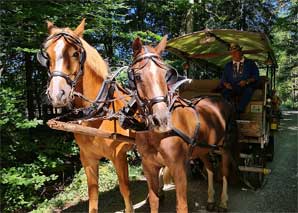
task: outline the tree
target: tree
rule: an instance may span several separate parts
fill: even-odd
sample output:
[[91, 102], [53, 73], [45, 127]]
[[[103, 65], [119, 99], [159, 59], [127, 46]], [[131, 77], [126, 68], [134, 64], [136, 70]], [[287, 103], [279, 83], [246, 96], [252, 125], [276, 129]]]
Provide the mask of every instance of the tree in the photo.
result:
[[297, 64], [298, 57], [297, 48], [298, 50], [297, 39], [298, 39], [297, 26], [298, 23], [297, 18], [298, 5], [293, 1], [280, 1], [280, 15], [276, 24], [273, 30], [274, 40], [273, 38], [275, 51], [279, 62], [279, 67], [277, 77], [277, 88], [282, 99], [285, 105], [289, 107], [298, 107], [297, 101], [298, 97], [297, 91], [298, 73], [298, 62]]

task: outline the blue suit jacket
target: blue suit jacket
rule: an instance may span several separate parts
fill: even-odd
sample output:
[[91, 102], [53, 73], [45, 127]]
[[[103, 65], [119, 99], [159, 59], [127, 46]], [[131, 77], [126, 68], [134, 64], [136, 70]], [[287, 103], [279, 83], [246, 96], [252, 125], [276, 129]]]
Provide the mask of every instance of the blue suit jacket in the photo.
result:
[[254, 61], [245, 58], [243, 66], [243, 70], [242, 74], [236, 76], [234, 75], [233, 66], [233, 62], [231, 61], [226, 64], [224, 70], [222, 78], [222, 83], [225, 82], [231, 83], [234, 87], [235, 86], [242, 80], [246, 80], [249, 78], [253, 78], [257, 81], [253, 83], [252, 86], [256, 84], [258, 82], [259, 78], [259, 70]]

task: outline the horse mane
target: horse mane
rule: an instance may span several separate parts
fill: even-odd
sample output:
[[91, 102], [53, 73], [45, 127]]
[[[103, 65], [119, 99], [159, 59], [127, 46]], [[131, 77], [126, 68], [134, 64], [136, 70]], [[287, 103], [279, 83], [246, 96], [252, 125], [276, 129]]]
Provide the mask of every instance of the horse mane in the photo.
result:
[[104, 79], [106, 79], [108, 75], [108, 65], [103, 59], [96, 49], [88, 44], [83, 38], [80, 38], [81, 41], [86, 52], [86, 57], [85, 66], [89, 66], [89, 68], [95, 72], [98, 76]]
[[[86, 55], [85, 68], [88, 67], [93, 71], [94, 71], [97, 76], [103, 79], [106, 79], [108, 75], [108, 65], [103, 59], [96, 49], [87, 43], [83, 38], [79, 37], [69, 28], [55, 28], [50, 36], [54, 34], [59, 34], [57, 33], [65, 32], [69, 34], [75, 38], [80, 40], [86, 52]], [[44, 47], [47, 48], [52, 42], [50, 41], [46, 41], [48, 42], [44, 43]]]

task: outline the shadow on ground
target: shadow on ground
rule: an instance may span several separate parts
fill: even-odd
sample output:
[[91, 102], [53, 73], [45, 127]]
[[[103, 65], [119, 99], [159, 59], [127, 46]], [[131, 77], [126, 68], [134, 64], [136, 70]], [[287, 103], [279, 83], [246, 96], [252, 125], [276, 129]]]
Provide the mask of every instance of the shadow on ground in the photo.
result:
[[[207, 182], [203, 180], [195, 180], [190, 178], [189, 183], [188, 192], [188, 203], [190, 212], [206, 212], [207, 186]], [[124, 205], [118, 186], [112, 190], [105, 192], [99, 193], [99, 211], [104, 213], [117, 212], [124, 212]], [[131, 191], [135, 212], [150, 212], [149, 204], [145, 203], [145, 200], [147, 196], [147, 186], [146, 181], [139, 181], [132, 181], [130, 184]], [[176, 197], [174, 188], [169, 188], [171, 189], [166, 190], [164, 200], [160, 202], [159, 211], [167, 213], [170, 212], [176, 212]], [[64, 213], [69, 212], [73, 213], [80, 212], [88, 212], [88, 201], [84, 201], [63, 211]], [[217, 199], [219, 198], [219, 194], [221, 189], [218, 183], [215, 186]]]
[[[99, 195], [99, 208], [100, 212], [123, 212], [124, 207], [124, 203], [120, 192], [119, 187], [118, 187], [106, 192], [100, 192]], [[146, 181], [132, 181], [131, 183], [130, 181], [130, 186], [132, 197], [133, 202], [134, 204], [139, 203], [145, 200], [147, 195], [147, 186]], [[81, 202], [74, 206], [70, 207], [62, 212], [88, 212], [88, 201], [83, 201], [85, 202]], [[148, 212], [149, 208], [145, 205], [141, 208], [140, 206], [141, 212]]]

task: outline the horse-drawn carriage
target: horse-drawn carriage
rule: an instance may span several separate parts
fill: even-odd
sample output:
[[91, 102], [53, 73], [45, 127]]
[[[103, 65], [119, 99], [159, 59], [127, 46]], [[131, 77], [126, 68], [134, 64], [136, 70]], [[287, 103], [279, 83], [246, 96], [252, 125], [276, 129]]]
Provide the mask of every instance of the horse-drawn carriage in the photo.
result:
[[[272, 114], [272, 103], [271, 99], [272, 91], [275, 86], [275, 78], [276, 60], [268, 39], [265, 34], [261, 33], [230, 30], [207, 30], [189, 34], [170, 40], [167, 45], [167, 50], [186, 61], [188, 69], [184, 70], [190, 78], [193, 78], [191, 82], [180, 89], [180, 96], [190, 99], [199, 96], [221, 96], [219, 87], [221, 74], [224, 66], [230, 59], [228, 48], [230, 43], [237, 42], [243, 49], [244, 56], [257, 62], [261, 73], [259, 84], [244, 112], [240, 116], [237, 121], [238, 131], [238, 140], [241, 145], [241, 164], [240, 169], [243, 173], [244, 180], [254, 187], [260, 187], [263, 181], [264, 177], [270, 170], [266, 169], [266, 160], [272, 161], [274, 152], [274, 136], [272, 130], [276, 129], [275, 120]], [[236, 104], [238, 100], [236, 96], [233, 103]], [[198, 76], [202, 79], [197, 79], [192, 76]]]
[[[195, 159], [199, 157], [204, 162], [208, 175], [208, 209], [213, 210], [214, 204], [213, 169], [208, 157], [209, 152], [221, 154], [223, 187], [219, 207], [226, 210], [228, 198], [227, 191], [228, 166], [236, 159], [233, 145], [236, 141], [231, 139], [231, 133], [235, 130], [229, 123], [233, 117], [231, 105], [212, 92], [218, 81], [214, 80], [193, 80], [182, 88], [177, 95], [178, 86], [190, 79], [178, 77], [171, 67], [164, 63], [161, 54], [165, 48], [168, 40], [165, 36], [156, 47], [146, 46], [137, 38], [133, 44], [133, 61], [128, 69], [122, 68], [108, 78], [108, 69], [106, 64], [100, 56], [82, 37], [85, 20], [73, 31], [68, 28], [58, 28], [48, 21], [49, 35], [37, 56], [40, 63], [48, 69], [49, 78], [47, 92], [48, 97], [54, 107], [74, 107], [70, 112], [55, 119], [48, 121], [48, 125], [52, 128], [75, 133], [75, 138], [80, 148], [80, 157], [87, 176], [89, 199], [89, 211], [98, 211], [98, 160], [105, 157], [111, 160], [115, 167], [119, 182], [119, 187], [125, 203], [125, 211], [133, 213], [133, 208], [128, 185], [128, 168], [126, 156], [126, 152], [137, 146], [142, 158], [143, 169], [147, 179], [151, 211], [158, 211], [159, 193], [159, 180], [158, 175], [161, 167], [167, 166], [176, 183], [177, 211], [182, 212], [187, 212], [186, 179], [185, 163], [190, 157]], [[271, 116], [268, 109], [267, 93], [271, 85], [265, 77], [259, 91], [247, 109], [246, 117], [238, 121], [240, 141], [244, 145], [241, 150], [242, 164], [239, 168], [247, 177], [249, 184], [257, 186], [261, 184], [264, 174], [268, 171], [265, 167], [265, 160], [270, 137], [269, 121]], [[215, 42], [215, 49], [222, 50], [221, 43], [228, 42], [232, 39], [239, 38], [240, 44], [250, 44], [247, 53], [260, 56], [260, 61], [266, 61], [263, 54], [268, 54], [267, 66], [267, 75], [269, 70], [269, 65], [275, 65], [274, 57], [265, 37], [260, 34], [247, 33], [259, 43], [246, 40], [239, 31], [210, 31], [185, 36], [180, 39], [188, 39], [184, 43], [177, 39], [169, 42], [168, 49], [188, 60], [198, 58], [201, 64], [201, 59], [211, 60], [221, 58], [221, 64], [227, 56], [226, 52], [218, 51], [205, 52], [204, 48]], [[122, 70], [128, 70], [130, 89], [126, 89], [119, 86], [116, 81], [116, 77]], [[205, 98], [199, 98], [192, 100], [187, 99], [203, 94]], [[194, 56], [192, 51], [197, 49], [199, 53]], [[188, 38], [195, 43], [190, 46]], [[181, 48], [179, 53], [179, 48], [173, 44], [178, 44]], [[203, 42], [202, 48], [198, 45]]]

